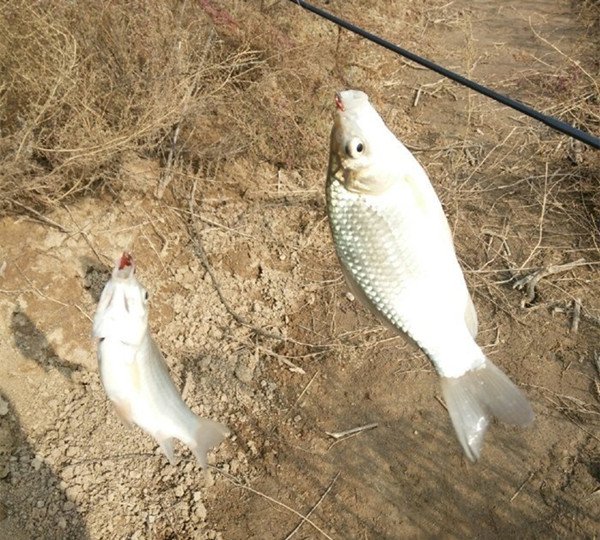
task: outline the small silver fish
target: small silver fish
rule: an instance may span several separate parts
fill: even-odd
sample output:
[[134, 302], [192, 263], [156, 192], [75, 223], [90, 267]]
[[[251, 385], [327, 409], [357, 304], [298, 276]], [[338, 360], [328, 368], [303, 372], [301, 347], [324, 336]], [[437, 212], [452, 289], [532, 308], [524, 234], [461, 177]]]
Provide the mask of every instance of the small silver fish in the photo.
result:
[[177, 439], [189, 447], [203, 468], [207, 468], [207, 451], [221, 443], [230, 432], [227, 427], [217, 422], [198, 417], [186, 405], [171, 378], [161, 352], [150, 334], [148, 322], [148, 293], [136, 278], [134, 260], [126, 251], [117, 262], [110, 279], [103, 289], [93, 323], [93, 334], [98, 340], [98, 357], [101, 380], [108, 396], [115, 406], [118, 414], [127, 425], [136, 424], [155, 439], [171, 463], [175, 463], [172, 439]]
[[350, 90], [337, 93], [327, 183], [327, 207], [334, 244], [346, 279], [352, 291], [387, 325], [410, 336], [428, 356], [441, 377], [443, 395], [456, 433], [466, 455], [474, 461], [479, 458], [485, 432], [492, 416], [510, 424], [524, 426], [533, 422], [534, 414], [526, 398], [501, 370], [488, 360], [475, 341], [478, 323], [476, 312], [455, 253], [451, 232], [441, 205], [425, 171], [414, 157], [386, 126], [363, 91]]

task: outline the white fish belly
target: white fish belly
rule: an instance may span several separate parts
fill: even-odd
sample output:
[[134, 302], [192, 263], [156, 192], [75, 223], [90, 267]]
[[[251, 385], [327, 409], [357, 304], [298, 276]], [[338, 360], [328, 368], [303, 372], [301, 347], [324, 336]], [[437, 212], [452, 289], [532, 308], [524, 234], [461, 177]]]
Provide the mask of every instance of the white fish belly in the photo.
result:
[[360, 289], [374, 310], [385, 320], [396, 328], [405, 332], [426, 352], [442, 375], [456, 377], [485, 361], [482, 353], [470, 334], [464, 319], [465, 302], [468, 292], [447, 231], [447, 224], [434, 221], [414, 201], [410, 189], [396, 188], [383, 195], [373, 196], [348, 192], [337, 180], [332, 180], [328, 188], [328, 209], [332, 232], [337, 253], [351, 284]]
[[108, 396], [128, 419], [158, 440], [174, 437], [189, 445], [194, 442], [194, 434], [197, 423], [197, 418], [183, 401], [170, 377], [167, 369], [158, 350], [147, 335], [147, 339], [136, 349], [116, 340], [104, 339], [100, 345], [100, 368], [102, 381]]
[[136, 348], [123, 344], [120, 340], [105, 338], [99, 343], [98, 350], [100, 376], [107, 395], [114, 402], [121, 402], [128, 403], [134, 396], [135, 391], [134, 378], [134, 371]]

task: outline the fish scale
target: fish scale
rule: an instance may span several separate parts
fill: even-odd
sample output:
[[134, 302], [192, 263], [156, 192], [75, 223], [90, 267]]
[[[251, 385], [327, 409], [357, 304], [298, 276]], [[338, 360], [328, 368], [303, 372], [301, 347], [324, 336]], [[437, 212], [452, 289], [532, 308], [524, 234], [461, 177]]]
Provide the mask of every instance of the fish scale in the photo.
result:
[[[436, 294], [443, 294], [442, 288], [448, 290], [453, 284], [440, 282], [423, 287], [434, 261], [428, 252], [411, 249], [412, 240], [404, 233], [411, 228], [402, 212], [389, 213], [389, 201], [398, 199], [398, 195], [381, 203], [369, 202], [369, 197], [352, 193], [345, 189], [340, 182], [333, 180], [329, 187], [329, 213], [335, 246], [340, 259], [348, 274], [353, 277], [371, 305], [373, 311], [396, 328], [405, 332], [436, 362], [439, 356], [446, 355], [454, 344], [446, 340], [438, 344], [440, 334], [431, 323], [424, 330], [419, 328], [410, 307], [402, 303], [399, 299], [417, 295], [420, 305], [434, 302]], [[427, 318], [437, 318], [439, 324], [452, 325], [452, 320], [460, 321], [460, 314], [451, 303], [440, 312]], [[460, 342], [454, 345], [459, 349], [455, 354], [464, 354], [462, 349], [467, 348]], [[472, 348], [468, 354], [480, 356], [478, 349]], [[462, 332], [458, 328], [453, 334], [460, 337]], [[445, 276], [452, 276], [449, 270]]]

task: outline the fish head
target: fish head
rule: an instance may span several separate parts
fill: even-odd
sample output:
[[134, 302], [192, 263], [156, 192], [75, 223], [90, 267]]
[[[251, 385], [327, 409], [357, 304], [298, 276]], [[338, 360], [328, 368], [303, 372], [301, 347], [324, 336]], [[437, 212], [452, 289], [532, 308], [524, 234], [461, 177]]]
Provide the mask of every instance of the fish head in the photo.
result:
[[351, 192], [376, 195], [382, 193], [392, 186], [395, 176], [389, 162], [393, 160], [399, 143], [395, 136], [391, 133], [380, 116], [370, 102], [366, 93], [358, 90], [345, 90], [337, 93], [335, 97], [336, 108], [331, 138], [329, 175], [339, 181]]
[[96, 311], [93, 324], [93, 335], [100, 339], [106, 338], [115, 339], [129, 345], [136, 345], [140, 344], [148, 328], [148, 292], [139, 282], [135, 274], [135, 265], [132, 255], [125, 251], [116, 262], [111, 278], [104, 287]]

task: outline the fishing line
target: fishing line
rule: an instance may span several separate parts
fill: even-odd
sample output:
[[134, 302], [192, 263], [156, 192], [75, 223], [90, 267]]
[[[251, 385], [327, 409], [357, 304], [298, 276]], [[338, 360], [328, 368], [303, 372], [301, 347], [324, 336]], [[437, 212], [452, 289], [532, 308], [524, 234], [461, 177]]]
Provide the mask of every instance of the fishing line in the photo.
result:
[[530, 107], [471, 80], [390, 42], [326, 11], [302, 0], [289, 0], [293, 3], [331, 22], [389, 50], [448, 78], [475, 91], [499, 102], [543, 123], [553, 129], [568, 135], [596, 149], [600, 149], [600, 138], [579, 129], [554, 117], [544, 114]]

